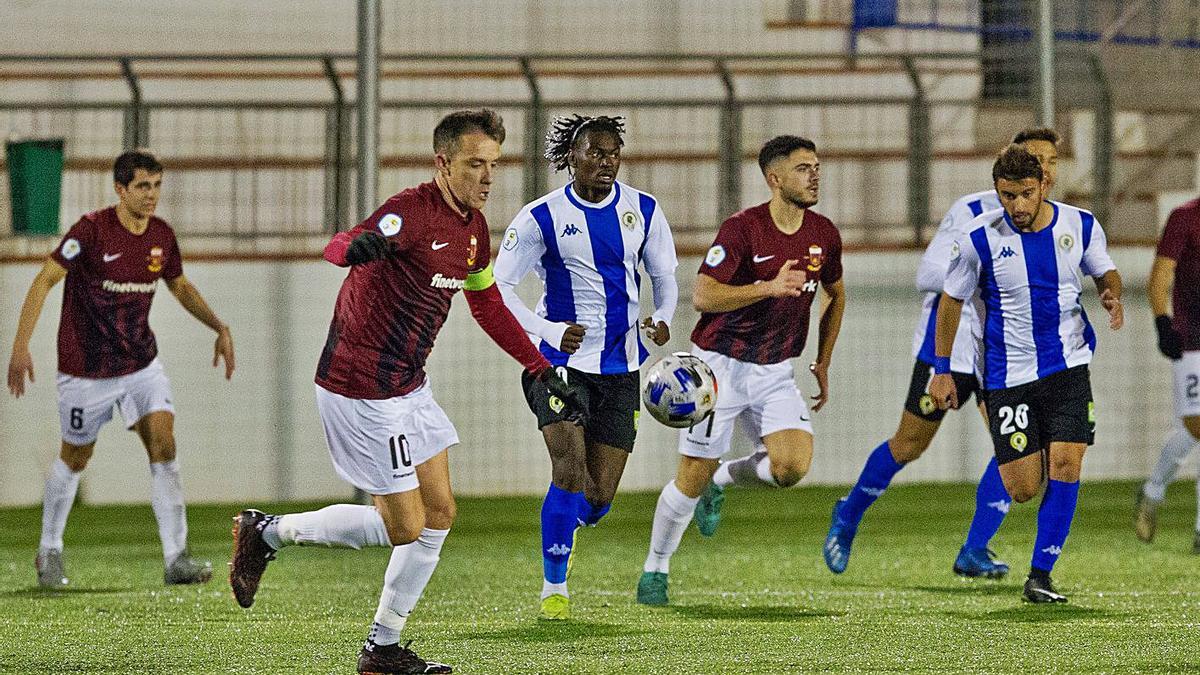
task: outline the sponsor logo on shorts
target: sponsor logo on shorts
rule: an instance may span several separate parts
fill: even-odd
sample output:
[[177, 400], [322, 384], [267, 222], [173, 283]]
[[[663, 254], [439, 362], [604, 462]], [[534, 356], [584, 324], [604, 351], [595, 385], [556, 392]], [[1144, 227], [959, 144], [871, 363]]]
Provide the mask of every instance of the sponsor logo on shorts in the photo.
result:
[[440, 273], [436, 273], [431, 279], [430, 286], [435, 288], [460, 290], [464, 287], [465, 279], [460, 279], [445, 277]]
[[934, 411], [936, 406], [930, 394], [923, 394], [918, 401], [918, 407], [922, 414], [927, 415], [932, 414]]
[[1025, 433], [1018, 431], [1013, 434], [1010, 438], [1010, 443], [1011, 447], [1019, 452], [1023, 452], [1026, 448], [1028, 444], [1028, 439]]
[[155, 292], [157, 286], [157, 282], [144, 283], [126, 282], [117, 282], [106, 279], [101, 284], [103, 290], [115, 293], [141, 293], [150, 294]]
[[556, 413], [561, 413], [565, 407], [565, 403], [559, 398], [557, 396], [551, 395], [548, 400], [548, 404], [552, 412]]
[[393, 473], [392, 477], [395, 479], [404, 478], [412, 475], [416, 472], [412, 471], [409, 471], [405, 473]]

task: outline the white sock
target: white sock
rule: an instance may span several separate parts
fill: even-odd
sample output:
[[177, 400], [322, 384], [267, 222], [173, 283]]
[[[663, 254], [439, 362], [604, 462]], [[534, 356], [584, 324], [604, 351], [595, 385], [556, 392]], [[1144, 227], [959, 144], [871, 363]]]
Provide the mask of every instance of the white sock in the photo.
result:
[[655, 509], [648, 555], [644, 564], [644, 572], [655, 572], [668, 573], [670, 558], [677, 548], [683, 535], [691, 521], [699, 497], [689, 498], [679, 490], [673, 479], [662, 490]]
[[383, 519], [374, 506], [343, 504], [336, 504], [315, 511], [283, 515], [275, 522], [265, 528], [263, 534], [267, 544], [277, 549], [289, 545], [319, 545], [359, 549], [366, 546], [377, 547], [387, 547], [391, 545]]
[[1154, 503], [1162, 502], [1165, 498], [1165, 494], [1168, 484], [1172, 481], [1182, 462], [1197, 443], [1197, 442], [1178, 420], [1175, 429], [1164, 445], [1159, 458], [1149, 478], [1143, 486], [1143, 492], [1148, 500]]
[[416, 606], [438, 563], [441, 549], [450, 530], [424, 528], [415, 542], [394, 548], [385, 575], [384, 586], [374, 620], [383, 630], [373, 629], [376, 644], [395, 644], [410, 614]]
[[561, 595], [565, 597], [569, 597], [569, 593], [567, 588], [567, 584], [565, 581], [560, 583], [553, 583], [543, 579], [543, 587], [540, 598], [543, 600], [551, 595]]
[[151, 504], [157, 523], [165, 562], [169, 564], [187, 547], [187, 527], [185, 506], [177, 461], [171, 460], [166, 462], [150, 463], [151, 483]]
[[714, 483], [721, 487], [727, 487], [734, 484], [742, 486], [766, 486], [779, 487], [770, 471], [770, 462], [766, 451], [759, 451], [742, 458], [722, 463], [718, 468], [713, 479]]
[[71, 470], [60, 458], [56, 458], [50, 469], [44, 488], [42, 532], [39, 547], [43, 549], [63, 550], [63, 537], [67, 519], [76, 496], [80, 474]]

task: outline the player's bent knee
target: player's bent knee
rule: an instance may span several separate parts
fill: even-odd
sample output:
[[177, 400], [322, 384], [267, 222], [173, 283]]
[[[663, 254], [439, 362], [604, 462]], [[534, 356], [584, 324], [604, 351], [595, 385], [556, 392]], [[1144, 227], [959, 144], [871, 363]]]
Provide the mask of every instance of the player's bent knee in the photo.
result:
[[392, 546], [400, 546], [414, 542], [418, 539], [425, 524], [424, 519], [406, 519], [402, 522], [394, 523], [385, 523], [389, 541]]
[[425, 526], [432, 529], [443, 530], [450, 529], [456, 519], [457, 511], [456, 504], [451, 500], [448, 504], [440, 505], [433, 507], [427, 507], [425, 515]]
[[1033, 499], [1038, 493], [1040, 489], [1040, 484], [1027, 485], [1027, 484], [1010, 485], [1005, 485], [1006, 489], [1013, 500], [1018, 503], [1024, 503]]
[[61, 447], [60, 458], [73, 472], [77, 473], [85, 469], [93, 453], [94, 448], [94, 444], [90, 444], [85, 446], [77, 446], [63, 442]]
[[800, 482], [807, 473], [798, 467], [784, 467], [778, 470], [772, 469], [772, 475], [778, 485], [785, 488], [793, 486]]

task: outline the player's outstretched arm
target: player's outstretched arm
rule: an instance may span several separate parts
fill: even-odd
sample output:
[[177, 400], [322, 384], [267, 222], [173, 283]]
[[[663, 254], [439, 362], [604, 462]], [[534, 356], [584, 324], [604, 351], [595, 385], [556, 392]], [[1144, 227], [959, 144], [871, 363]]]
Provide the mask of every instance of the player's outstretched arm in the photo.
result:
[[531, 373], [539, 374], [551, 365], [527, 337], [523, 328], [507, 307], [497, 287], [490, 264], [486, 268], [469, 274], [464, 285], [464, 291], [472, 316], [493, 341]]
[[938, 306], [936, 319], [934, 376], [930, 379], [929, 388], [930, 395], [940, 410], [956, 409], [958, 405], [956, 386], [950, 372], [950, 358], [961, 315], [964, 301], [943, 292]]
[[224, 359], [226, 380], [230, 379], [235, 368], [235, 358], [234, 347], [229, 327], [220, 320], [211, 309], [198, 290], [183, 274], [170, 280], [164, 280], [168, 288], [186, 310], [199, 321], [216, 332], [217, 336], [214, 346], [213, 366], [217, 367], [220, 359]]
[[833, 351], [839, 334], [846, 303], [846, 294], [843, 281], [840, 279], [834, 283], [823, 285], [825, 293], [822, 298], [822, 311], [819, 326], [817, 360], [810, 365], [810, 370], [818, 382], [818, 394], [812, 397], [815, 402], [811, 409], [816, 413], [827, 403], [829, 395], [828, 378], [828, 369], [831, 362]]
[[42, 268], [35, 277], [26, 295], [19, 318], [8, 369], [8, 386], [12, 395], [18, 398], [25, 392], [25, 376], [28, 375], [30, 382], [34, 382], [34, 372], [32, 359], [29, 349], [29, 344], [37, 324], [46, 297], [51, 289], [65, 277], [67, 270], [51, 258], [46, 260]]
[[803, 294], [802, 287], [807, 280], [807, 274], [799, 268], [799, 260], [787, 260], [774, 279], [766, 282], [742, 285], [731, 285], [722, 283], [704, 273], [698, 274], [693, 296], [693, 304], [696, 310], [703, 313], [712, 313], [733, 311], [771, 297], [797, 297]]
[[1110, 269], [1101, 276], [1094, 279], [1102, 303], [1110, 318], [1110, 329], [1119, 330], [1123, 325], [1124, 317], [1122, 300], [1123, 286], [1119, 272], [1115, 269]]

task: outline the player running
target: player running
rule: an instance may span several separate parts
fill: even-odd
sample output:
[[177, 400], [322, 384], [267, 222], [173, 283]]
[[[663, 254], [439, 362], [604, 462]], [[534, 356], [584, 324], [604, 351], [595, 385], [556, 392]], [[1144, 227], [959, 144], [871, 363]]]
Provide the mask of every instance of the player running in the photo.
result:
[[[562, 620], [570, 618], [567, 578], [574, 551], [577, 526], [597, 524], [610, 508], [636, 435], [640, 405], [639, 366], [648, 355], [639, 338], [639, 325], [656, 345], [666, 344], [679, 293], [674, 274], [677, 263], [672, 236], [662, 208], [654, 197], [618, 181], [624, 128], [622, 118], [576, 116], [556, 118], [547, 136], [546, 156], [557, 171], [568, 170], [573, 182], [523, 207], [507, 230], [496, 263], [496, 279], [506, 302], [531, 338], [566, 380], [582, 389], [582, 414], [574, 414], [542, 383], [525, 374], [522, 383], [528, 403], [541, 430], [552, 462], [552, 479], [541, 510], [543, 570], [540, 615], [543, 619]], [[534, 314], [516, 295], [515, 287], [533, 268], [546, 288]], [[653, 285], [654, 315], [641, 320], [639, 263], [643, 265]]]
[[1043, 199], [1048, 188], [1039, 159], [1019, 145], [1009, 145], [992, 166], [994, 184], [1003, 208], [986, 212], [969, 223], [949, 253], [951, 261], [937, 315], [934, 369], [929, 391], [940, 410], [959, 406], [958, 394], [951, 371], [951, 355], [965, 300], [974, 302], [983, 329], [977, 343], [987, 415], [1001, 478], [1008, 493], [1017, 503], [1031, 500], [1047, 482], [1041, 505], [1030, 573], [1024, 587], [1024, 599], [1033, 602], [1066, 602], [1066, 597], [1056, 591], [1049, 577], [1065, 543], [1077, 503], [1081, 465], [1086, 448], [1094, 440], [1095, 414], [1088, 369], [1097, 339], [1080, 301], [1082, 291], [1080, 271], [1094, 279], [1114, 331], [1123, 325], [1121, 277], [1107, 253], [1104, 231], [1091, 213], [1072, 206]]
[[[840, 234], [830, 220], [811, 209], [818, 201], [820, 167], [814, 142], [797, 136], [779, 136], [765, 143], [759, 154], [759, 165], [772, 196], [769, 202], [737, 212], [723, 223], [698, 272], [693, 301], [701, 316], [692, 334], [692, 352], [711, 367], [720, 386], [716, 408], [706, 421], [679, 434], [680, 461], [675, 479], [665, 486], [656, 505], [649, 550], [637, 588], [638, 603], [667, 605], [669, 562], [694, 514], [701, 534], [710, 537], [716, 526], [724, 489], [731, 485], [789, 487], [800, 481], [809, 470], [813, 451], [812, 424], [804, 398], [797, 387], [791, 359], [801, 354], [807, 337], [811, 305], [819, 284], [827, 293], [820, 318], [818, 354], [809, 369], [816, 378], [818, 390], [812, 410], [819, 411], [829, 399], [827, 375], [845, 306]], [[749, 456], [720, 464], [719, 458], [729, 450], [735, 419], [756, 446]]]
[[[994, 188], [960, 197], [948, 211], [922, 257], [917, 273], [917, 287], [923, 294], [922, 310], [913, 339], [914, 367], [901, 419], [895, 434], [872, 452], [851, 492], [835, 504], [823, 552], [827, 567], [834, 573], [843, 573], [848, 566], [852, 544], [865, 511], [883, 494], [893, 477], [906, 465], [920, 457], [930, 445], [946, 412], [937, 407], [926, 389], [933, 374], [935, 318], [950, 258], [949, 252], [968, 224], [983, 212], [1001, 208]], [[987, 546], [1001, 525], [1012, 503], [1004, 488], [995, 458], [989, 461], [977, 488], [975, 512], [965, 540], [952, 567], [956, 574], [969, 577], [1004, 578], [1010, 567], [996, 558]], [[986, 418], [976, 372], [975, 336], [981, 331], [973, 305], [966, 303], [955, 339], [951, 368], [961, 405], [974, 394], [986, 426]], [[1058, 133], [1045, 127], [1021, 130], [1012, 140], [1037, 157], [1044, 171], [1047, 194], [1056, 179]]]
[[59, 458], [52, 464], [44, 492], [42, 533], [36, 563], [39, 585], [58, 589], [68, 584], [63, 557], [63, 535], [82, 472], [92, 455], [100, 428], [112, 418], [115, 405], [127, 427], [138, 434], [148, 454], [151, 479], [151, 505], [157, 522], [165, 564], [164, 581], [168, 584], [203, 583], [211, 577], [211, 563], [191, 558], [187, 543], [187, 521], [173, 430], [174, 414], [170, 384], [162, 365], [148, 317], [159, 278], [189, 313], [217, 333], [212, 366], [223, 358], [227, 380], [236, 366], [230, 329], [218, 319], [199, 292], [183, 274], [181, 255], [172, 228], [154, 213], [161, 193], [163, 167], [151, 153], [139, 150], [122, 153], [114, 162], [113, 175], [118, 204], [85, 215], [70, 229], [34, 279], [23, 303], [8, 369], [8, 387], [16, 398], [25, 392], [25, 376], [35, 380], [29, 345], [49, 290], [66, 278], [58, 335], [58, 399], [62, 440]]
[[324, 251], [325, 260], [351, 269], [341, 287], [315, 379], [317, 404], [334, 466], [341, 478], [374, 497], [374, 506], [339, 504], [311, 512], [275, 516], [248, 509], [236, 516], [230, 580], [238, 604], [250, 607], [267, 564], [284, 546], [393, 547], [378, 608], [357, 664], [359, 673], [451, 672], [448, 666], [425, 661], [399, 642], [400, 633], [433, 573], [455, 515], [455, 504], [450, 487], [447, 450], [459, 442], [456, 430], [434, 398], [424, 366], [456, 292], [464, 290], [473, 316], [490, 337], [570, 407], [577, 400], [544, 357], [526, 341], [492, 281], [488, 225], [480, 209], [488, 198], [505, 131], [500, 116], [489, 110], [455, 112], [442, 119], [433, 133], [436, 172], [433, 180], [395, 194], [353, 230], [335, 235]]
[[[1147, 542], [1153, 541], [1157, 524], [1157, 508], [1165, 498], [1166, 487], [1174, 477], [1181, 463], [1200, 441], [1200, 199], [1195, 199], [1173, 210], [1162, 233], [1150, 275], [1148, 293], [1158, 335], [1159, 350], [1172, 362], [1174, 376], [1175, 408], [1179, 422], [1163, 448], [1153, 472], [1139, 493], [1135, 518], [1135, 531], [1140, 540]], [[1200, 481], [1198, 481], [1198, 511], [1192, 552], [1200, 555]], [[1168, 314], [1168, 298], [1174, 313]]]

